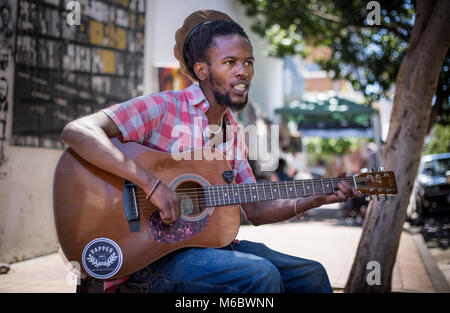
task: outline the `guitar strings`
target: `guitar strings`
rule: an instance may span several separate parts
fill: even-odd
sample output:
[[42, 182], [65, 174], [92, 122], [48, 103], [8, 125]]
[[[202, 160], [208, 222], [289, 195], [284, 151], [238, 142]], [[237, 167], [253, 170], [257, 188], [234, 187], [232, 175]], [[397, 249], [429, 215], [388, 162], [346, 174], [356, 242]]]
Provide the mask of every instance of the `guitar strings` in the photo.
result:
[[[203, 187], [185, 188], [176, 189], [175, 191], [178, 193], [191, 194], [205, 193], [206, 192], [209, 194], [220, 194], [225, 191], [223, 189], [227, 189], [226, 191], [230, 191], [235, 192], [233, 186], [237, 186], [239, 192], [248, 193], [243, 186], [248, 186], [247, 188], [253, 187], [253, 190], [257, 189], [257, 190], [261, 189], [262, 190], [269, 188], [277, 187], [281, 190], [284, 188], [294, 187], [295, 189], [302, 188], [304, 184], [299, 184], [298, 182], [294, 183], [292, 181], [288, 181], [283, 184], [276, 182], [278, 184], [263, 183], [255, 184], [255, 186], [252, 184], [240, 184], [224, 185], [210, 186], [208, 185]], [[323, 187], [322, 184], [322, 180], [318, 183], [313, 181], [314, 189], [318, 187], [319, 189]], [[142, 194], [146, 196], [145, 192], [141, 189], [138, 189], [136, 193], [140, 195]], [[353, 183], [353, 179], [349, 180], [344, 180], [349, 183]], [[304, 185], [307, 187], [312, 186], [310, 182]], [[325, 180], [323, 183], [327, 183]], [[362, 182], [362, 180], [358, 182]], [[222, 190], [218, 189], [221, 188]]]
[[[326, 188], [321, 188], [321, 186], [317, 186], [313, 189], [301, 190], [298, 185], [293, 191], [291, 187], [286, 187], [290, 189], [288, 191], [284, 190], [285, 188], [283, 187], [272, 190], [273, 187], [269, 186], [259, 186], [250, 191], [242, 190], [235, 190], [232, 188], [227, 188], [227, 190], [218, 190], [218, 188], [206, 190], [207, 189], [200, 188], [196, 190], [187, 192], [178, 190], [174, 191], [178, 194], [182, 194], [192, 198], [193, 197], [198, 198], [202, 196], [207, 197], [213, 201], [225, 199], [223, 195], [228, 192], [233, 198], [236, 196], [247, 198], [252, 196], [255, 197], [254, 193], [257, 192], [258, 199], [262, 198], [259, 194], [263, 194], [267, 193], [271, 194], [275, 193], [280, 195], [282, 199], [283, 198], [292, 194], [298, 194], [300, 190], [301, 196], [305, 195], [309, 195], [332, 194], [330, 187]], [[144, 191], [138, 191], [136, 199], [145, 199], [146, 195]]]
[[[225, 202], [226, 200], [220, 200], [220, 203], [214, 203], [206, 200], [202, 197], [194, 199], [192, 202], [201, 209], [212, 208], [226, 206], [235, 205], [239, 205], [243, 203], [250, 203], [255, 202], [268, 201], [280, 199], [287, 199], [306, 198], [312, 196], [316, 196], [313, 194], [308, 194], [292, 197], [286, 196], [278, 198], [277, 196], [272, 199], [263, 199], [265, 200], [260, 199], [255, 201], [235, 201], [227, 200], [229, 202]], [[139, 201], [139, 209], [157, 208], [151, 201], [147, 201], [143, 198], [136, 200]], [[331, 192], [326, 194], [332, 194]]]
[[[345, 181], [349, 183], [353, 184], [354, 180], [351, 176], [351, 178], [347, 178], [338, 180], [333, 180], [329, 179], [329, 181], [325, 180], [310, 180], [306, 182], [300, 180], [296, 181], [274, 182], [269, 182], [250, 184], [241, 184], [219, 185], [213, 185], [215, 186], [208, 185], [200, 187], [186, 188], [182, 188], [176, 189], [177, 192], [186, 191], [203, 191], [206, 189], [203, 187], [217, 188], [222, 187], [226, 188], [230, 188], [230, 186], [237, 186], [244, 189], [246, 188], [241, 186], [251, 186], [255, 185], [258, 188], [268, 186], [272, 187], [275, 186], [280, 186], [280, 188], [284, 188], [284, 185], [292, 186], [296, 187], [305, 185], [306, 186], [316, 185], [322, 186], [322, 182], [323, 183], [331, 182], [332, 184], [336, 183], [336, 184], [340, 181]], [[365, 180], [356, 179], [356, 182], [364, 182]], [[144, 192], [140, 188], [137, 193]]]
[[[306, 194], [308, 195], [293, 196], [291, 197], [287, 195], [280, 197], [275, 197], [272, 199], [261, 199], [254, 201], [242, 201], [224, 200], [220, 200], [220, 203], [213, 203], [204, 199], [203, 197], [193, 199], [192, 201], [194, 205], [203, 208], [217, 207], [234, 205], [238, 205], [244, 203], [248, 203], [264, 201], [268, 201], [280, 199], [287, 199], [306, 198], [315, 195], [313, 194]], [[139, 201], [139, 209], [155, 208], [155, 205], [151, 201], [147, 201], [143, 198], [136, 200]], [[327, 194], [332, 194], [331, 192]]]
[[[248, 198], [244, 196], [245, 200], [243, 202], [239, 193], [239, 202], [235, 197], [226, 199], [222, 196], [220, 197], [221, 193], [215, 191], [212, 196], [207, 200], [203, 191], [199, 194], [198, 192], [190, 193], [191, 197], [194, 196], [193, 203], [197, 205], [201, 208], [216, 207], [232, 205], [237, 205], [241, 203], [248, 203], [262, 201], [281, 199], [294, 199], [300, 197], [307, 197], [316, 195], [318, 194], [310, 193], [312, 194], [307, 193], [295, 196], [289, 196], [289, 193], [284, 191], [280, 190], [279, 195], [274, 197], [270, 199], [259, 199], [255, 201], [247, 201], [251, 199], [248, 193]], [[150, 203], [145, 201], [144, 197], [137, 197], [140, 202], [140, 208], [144, 209], [150, 207], [154, 207], [154, 205]], [[333, 194], [330, 192], [328, 193], [319, 193], [322, 194]], [[258, 190], [261, 192], [263, 190]]]
[[[267, 181], [259, 183], [243, 184], [236, 184], [239, 185], [250, 185], [255, 184], [259, 185], [268, 184], [283, 184], [287, 183], [290, 184], [295, 182], [296, 183], [306, 183], [310, 184], [311, 182], [315, 183], [319, 183], [329, 181], [338, 182], [342, 180], [348, 181], [349, 182], [353, 182], [354, 178], [350, 176], [351, 177], [339, 178], [334, 178], [314, 179], [298, 180], [278, 181]], [[356, 180], [361, 182], [367, 180], [356, 178], [355, 177]], [[225, 186], [230, 186], [228, 185], [222, 185]]]
[[[206, 207], [223, 206], [251, 202], [256, 202], [254, 201], [247, 201], [247, 195], [250, 200], [252, 194], [245, 190], [238, 190], [238, 193], [236, 194], [236, 190], [229, 190], [229, 186], [235, 186], [233, 185], [223, 185], [231, 193], [238, 195], [240, 201], [236, 202], [237, 199], [234, 197], [225, 199], [223, 195], [223, 189], [222, 191], [218, 188], [212, 188], [207, 191], [204, 187], [188, 188], [179, 189], [175, 190], [176, 193], [188, 195], [197, 205]], [[283, 189], [290, 187], [297, 189], [303, 187], [294, 184], [294, 181], [286, 181], [283, 186], [279, 184], [281, 182], [273, 182], [278, 184], [274, 187], [279, 187], [277, 192], [279, 197], [274, 197], [271, 190], [274, 186], [270, 182], [258, 184], [252, 190], [257, 192], [258, 197], [257, 201], [273, 200], [278, 199], [294, 199], [298, 197], [297, 192], [295, 198], [293, 195], [289, 197], [289, 193], [294, 193]], [[142, 201], [147, 197], [143, 190], [138, 190], [136, 199]], [[316, 186], [319, 190], [321, 186], [323, 191], [325, 191], [322, 184], [323, 180], [310, 180], [314, 183], [320, 183], [320, 186]], [[311, 194], [304, 192], [306, 194], [301, 194], [300, 197], [307, 197], [316, 195], [314, 188]], [[272, 199], [267, 199], [265, 193], [266, 191], [272, 195]], [[353, 177], [341, 179], [349, 182], [353, 182]], [[264, 193], [264, 200], [260, 199], [259, 192]], [[317, 194], [332, 194], [332, 192], [321, 192]], [[245, 201], [241, 201], [241, 195], [244, 197]], [[249, 186], [249, 189], [252, 184], [244, 184]], [[358, 181], [365, 181], [363, 180], [355, 179]], [[297, 184], [302, 181], [296, 181]], [[219, 186], [212, 186], [215, 187], [221, 187]]]

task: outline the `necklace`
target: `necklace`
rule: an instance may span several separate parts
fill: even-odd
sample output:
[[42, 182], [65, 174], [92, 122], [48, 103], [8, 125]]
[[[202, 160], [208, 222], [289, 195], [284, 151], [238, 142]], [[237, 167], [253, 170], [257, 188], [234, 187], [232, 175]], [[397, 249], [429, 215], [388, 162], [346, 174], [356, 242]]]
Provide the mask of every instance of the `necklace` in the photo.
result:
[[211, 130], [211, 126], [210, 128], [210, 132], [212, 135], [216, 135], [220, 133], [222, 129], [223, 119], [224, 118], [221, 118], [220, 127], [219, 125], [218, 130], [214, 131]]

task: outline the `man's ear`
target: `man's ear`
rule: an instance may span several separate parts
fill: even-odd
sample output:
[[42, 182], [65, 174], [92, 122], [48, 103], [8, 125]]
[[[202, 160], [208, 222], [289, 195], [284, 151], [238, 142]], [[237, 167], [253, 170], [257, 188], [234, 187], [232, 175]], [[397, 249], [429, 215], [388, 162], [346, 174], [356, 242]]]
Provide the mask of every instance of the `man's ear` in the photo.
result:
[[208, 65], [204, 62], [196, 62], [194, 66], [194, 71], [197, 77], [200, 81], [206, 80], [207, 79], [209, 74], [209, 70]]

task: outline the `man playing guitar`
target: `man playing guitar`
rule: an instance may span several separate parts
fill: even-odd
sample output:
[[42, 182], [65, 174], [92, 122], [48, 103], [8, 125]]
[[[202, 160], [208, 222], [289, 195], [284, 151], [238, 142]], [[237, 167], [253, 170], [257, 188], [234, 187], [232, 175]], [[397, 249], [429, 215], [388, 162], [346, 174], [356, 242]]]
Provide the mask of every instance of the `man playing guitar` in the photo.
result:
[[[62, 140], [83, 159], [101, 169], [134, 183], [145, 192], [149, 201], [158, 208], [163, 224], [171, 225], [181, 217], [181, 198], [151, 172], [134, 160], [127, 157], [111, 143], [110, 138], [121, 136], [124, 141], [134, 141], [156, 150], [167, 152], [180, 152], [209, 145], [215, 141], [217, 149], [225, 151], [227, 145], [223, 139], [232, 145], [233, 151], [230, 163], [235, 173], [236, 184], [254, 183], [255, 179], [246, 158], [244, 138], [233, 130], [237, 124], [232, 111], [238, 111], [244, 108], [247, 102], [249, 89], [254, 73], [254, 60], [251, 44], [244, 30], [227, 15], [213, 10], [203, 10], [192, 13], [177, 32], [174, 51], [182, 70], [198, 83], [180, 91], [170, 91], [148, 95], [109, 107], [101, 111], [71, 122], [64, 128]], [[327, 274], [322, 265], [317, 262], [279, 253], [260, 243], [236, 240], [224, 248], [185, 248], [168, 254], [128, 277], [104, 284], [107, 289], [119, 283], [140, 286], [151, 292], [332, 292]], [[294, 199], [284, 199], [242, 204], [242, 208], [249, 222], [254, 225], [285, 221], [310, 209], [326, 204], [345, 201], [360, 194], [352, 185], [340, 180], [334, 187], [333, 193]], [[178, 131], [181, 124], [190, 130], [189, 136]]]

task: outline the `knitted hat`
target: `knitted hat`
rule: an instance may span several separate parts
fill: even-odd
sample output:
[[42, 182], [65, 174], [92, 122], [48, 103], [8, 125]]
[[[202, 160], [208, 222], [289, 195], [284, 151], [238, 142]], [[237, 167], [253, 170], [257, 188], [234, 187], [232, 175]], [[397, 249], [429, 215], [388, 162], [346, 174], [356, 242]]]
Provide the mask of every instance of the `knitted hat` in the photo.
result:
[[207, 22], [218, 20], [233, 21], [229, 16], [224, 13], [218, 11], [212, 10], [200, 10], [194, 12], [187, 17], [184, 21], [182, 27], [177, 30], [175, 34], [175, 41], [174, 52], [175, 58], [179, 61], [180, 65], [180, 70], [186, 75], [194, 81], [197, 80], [190, 74], [186, 64], [185, 54], [186, 44], [194, 30], [199, 26]]

